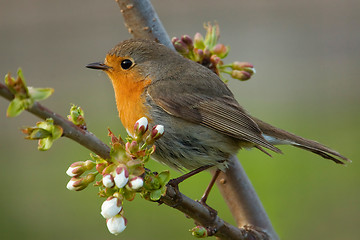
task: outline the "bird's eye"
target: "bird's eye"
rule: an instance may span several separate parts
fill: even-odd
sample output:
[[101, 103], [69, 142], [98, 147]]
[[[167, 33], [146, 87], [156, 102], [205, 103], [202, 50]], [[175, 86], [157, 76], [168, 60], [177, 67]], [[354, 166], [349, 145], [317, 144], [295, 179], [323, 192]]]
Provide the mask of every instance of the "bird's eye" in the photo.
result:
[[125, 70], [130, 68], [133, 64], [133, 62], [129, 59], [124, 59], [123, 61], [122, 59], [121, 66], [124, 70]]

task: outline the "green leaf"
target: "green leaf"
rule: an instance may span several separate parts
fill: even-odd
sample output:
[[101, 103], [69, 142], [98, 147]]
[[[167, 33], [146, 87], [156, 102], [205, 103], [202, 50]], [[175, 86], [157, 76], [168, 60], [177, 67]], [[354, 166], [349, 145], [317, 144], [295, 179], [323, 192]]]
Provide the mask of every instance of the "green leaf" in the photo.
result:
[[53, 128], [53, 125], [51, 121], [47, 121], [50, 119], [46, 119], [46, 121], [43, 121], [39, 122], [36, 124], [38, 128], [41, 128], [50, 132], [52, 132]]
[[28, 96], [28, 89], [25, 79], [23, 75], [22, 70], [21, 68], [18, 68], [17, 74], [18, 76], [17, 81], [19, 81], [20, 82], [22, 86], [22, 90], [24, 91], [25, 96]]
[[6, 117], [14, 117], [20, 114], [25, 109], [24, 105], [23, 100], [20, 99], [15, 97], [10, 103], [8, 107], [6, 115], [8, 116]]
[[5, 76], [5, 77], [4, 81], [7, 86], [11, 85], [10, 84], [9, 79], [11, 78], [10, 73], [7, 73]]
[[52, 136], [53, 140], [55, 140], [61, 137], [63, 133], [63, 130], [60, 126], [56, 125], [55, 125], [52, 132]]
[[50, 88], [38, 88], [28, 87], [29, 94], [31, 98], [35, 101], [40, 101], [48, 98], [54, 91], [54, 89]]
[[160, 199], [162, 192], [161, 194], [161, 189], [159, 189], [152, 191], [150, 194], [150, 198], [152, 201], [156, 201]]
[[17, 74], [20, 79], [22, 80], [24, 86], [26, 86], [26, 81], [25, 83], [24, 77], [22, 71], [22, 69], [20, 68], [18, 68]]
[[158, 176], [160, 183], [162, 186], [166, 185], [170, 179], [170, 172], [167, 170], [163, 171], [158, 175]]
[[44, 139], [40, 139], [38, 142], [38, 150], [42, 151], [46, 151], [46, 150], [50, 149], [50, 148], [52, 145], [53, 144], [53, 140], [50, 138], [42, 138]]
[[52, 135], [51, 134], [50, 132], [40, 128], [38, 128], [34, 129], [31, 133], [27, 138], [33, 140], [41, 139], [46, 138]]

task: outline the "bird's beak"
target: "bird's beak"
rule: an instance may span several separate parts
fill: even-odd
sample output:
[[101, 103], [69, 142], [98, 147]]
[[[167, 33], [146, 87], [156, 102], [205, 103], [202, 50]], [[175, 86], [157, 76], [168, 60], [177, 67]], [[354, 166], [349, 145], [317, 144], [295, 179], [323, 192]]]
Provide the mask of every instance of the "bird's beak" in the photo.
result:
[[96, 63], [91, 63], [85, 66], [88, 68], [99, 70], [107, 70], [111, 68], [111, 67], [106, 65], [106, 64], [99, 62], [94, 62]]

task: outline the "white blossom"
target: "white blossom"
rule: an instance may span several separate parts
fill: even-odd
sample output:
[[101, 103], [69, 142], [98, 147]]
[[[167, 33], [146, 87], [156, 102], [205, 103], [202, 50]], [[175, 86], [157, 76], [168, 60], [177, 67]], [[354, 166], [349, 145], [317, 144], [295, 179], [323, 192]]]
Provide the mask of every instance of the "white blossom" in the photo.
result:
[[122, 209], [121, 201], [117, 198], [109, 198], [105, 201], [104, 201], [101, 207], [101, 214], [105, 219], [111, 218], [118, 214]]
[[133, 189], [136, 190], [142, 187], [144, 182], [142, 178], [140, 177], [133, 177], [135, 178], [131, 178], [129, 182], [130, 189], [131, 188]]
[[115, 185], [113, 176], [110, 174], [108, 174], [104, 176], [103, 177], [102, 181], [104, 186], [107, 188], [111, 188]]
[[81, 166], [72, 167], [71, 165], [66, 172], [67, 175], [71, 177], [75, 177], [75, 176], [79, 175], [77, 172], [80, 167]]
[[127, 223], [127, 221], [124, 217], [120, 215], [117, 215], [111, 218], [107, 219], [107, 225], [109, 232], [115, 235], [116, 235], [124, 231], [126, 227]]
[[127, 184], [129, 175], [128, 171], [126, 167], [119, 167], [116, 169], [116, 173], [114, 179], [115, 183], [118, 188], [122, 188]]

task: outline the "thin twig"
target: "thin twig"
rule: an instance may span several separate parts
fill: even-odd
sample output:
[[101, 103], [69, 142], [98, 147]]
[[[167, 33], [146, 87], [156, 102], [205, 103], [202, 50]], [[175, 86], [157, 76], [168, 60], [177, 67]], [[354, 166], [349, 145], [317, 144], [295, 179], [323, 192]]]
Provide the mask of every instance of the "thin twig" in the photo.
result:
[[[75, 125], [60, 115], [53, 112], [36, 101], [27, 111], [37, 116], [42, 119], [52, 118], [54, 120], [54, 124], [61, 126], [63, 129], [63, 136], [67, 137], [77, 142], [83, 146], [87, 148], [93, 152], [106, 159], [109, 158], [110, 148], [92, 133], [81, 128]], [[0, 95], [9, 100], [10, 101], [15, 97], [8, 89], [4, 84], [0, 83]]]

